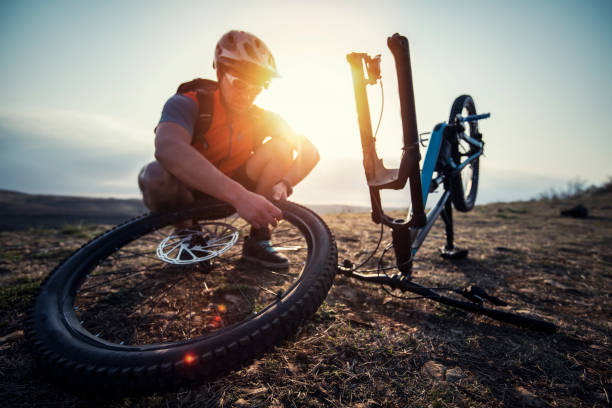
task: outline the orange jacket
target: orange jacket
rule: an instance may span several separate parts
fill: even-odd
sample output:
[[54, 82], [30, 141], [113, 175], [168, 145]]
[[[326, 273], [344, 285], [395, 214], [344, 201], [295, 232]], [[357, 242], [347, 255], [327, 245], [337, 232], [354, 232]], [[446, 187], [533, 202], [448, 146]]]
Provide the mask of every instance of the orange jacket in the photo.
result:
[[[192, 146], [196, 149], [225, 174], [230, 176], [247, 161], [252, 153], [269, 138], [282, 137], [292, 148], [297, 149], [297, 137], [288, 124], [279, 116], [254, 105], [246, 112], [237, 117], [229, 118], [226, 113], [226, 109], [221, 100], [219, 89], [214, 94], [213, 115], [211, 124], [204, 137], [205, 141], [193, 141]], [[182, 94], [195, 102], [199, 109], [199, 104], [196, 91]], [[187, 130], [193, 133], [193, 126]]]

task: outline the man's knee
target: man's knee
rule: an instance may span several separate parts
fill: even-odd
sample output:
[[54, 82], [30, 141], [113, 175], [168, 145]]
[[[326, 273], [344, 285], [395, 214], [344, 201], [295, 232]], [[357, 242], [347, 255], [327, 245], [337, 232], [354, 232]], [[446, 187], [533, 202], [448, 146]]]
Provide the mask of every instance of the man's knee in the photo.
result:
[[285, 140], [278, 138], [271, 140], [262, 146], [262, 149], [266, 152], [264, 161], [269, 162], [273, 162], [278, 164], [281, 166], [286, 166], [292, 163], [294, 159], [294, 150]]
[[272, 139], [260, 147], [259, 147], [247, 162], [246, 167], [247, 176], [252, 180], [258, 180], [267, 169], [276, 172], [285, 170], [290, 166], [293, 161], [293, 148], [282, 139]]
[[177, 187], [176, 186], [177, 180], [168, 171], [163, 168], [159, 162], [155, 161], [149, 163], [142, 168], [138, 176], [138, 183], [142, 192], [153, 190], [167, 191]]
[[273, 139], [267, 143], [272, 143], [272, 147], [275, 153], [273, 157], [288, 161], [293, 161], [294, 151], [292, 147], [285, 141], [281, 139]]
[[138, 177], [138, 183], [142, 193], [144, 204], [151, 210], [155, 211], [161, 209], [168, 208], [193, 201], [193, 197], [190, 191], [177, 179], [173, 175], [163, 168], [159, 162], [155, 161], [144, 166], [141, 170]]

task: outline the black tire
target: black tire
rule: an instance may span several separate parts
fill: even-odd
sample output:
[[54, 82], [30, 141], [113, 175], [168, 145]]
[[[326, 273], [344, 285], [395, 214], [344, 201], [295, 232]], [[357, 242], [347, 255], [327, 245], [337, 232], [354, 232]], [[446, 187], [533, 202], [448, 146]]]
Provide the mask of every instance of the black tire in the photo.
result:
[[[457, 210], [463, 212], [468, 212], [474, 207], [477, 195], [479, 174], [479, 158], [476, 158], [459, 172], [451, 177], [450, 182], [452, 203]], [[453, 103], [451, 109], [448, 123], [453, 124], [458, 113], [463, 117], [476, 114], [476, 109], [473, 99], [468, 95], [460, 95]], [[471, 145], [461, 138], [459, 136], [456, 141], [452, 141], [451, 146], [451, 156], [457, 165], [475, 152]], [[481, 136], [478, 130], [478, 122], [464, 123], [465, 133], [474, 138], [481, 140]]]
[[[333, 281], [337, 265], [337, 252], [334, 239], [324, 222], [310, 210], [287, 201], [276, 204], [284, 213], [284, 221], [273, 231], [272, 242], [288, 253], [291, 266], [281, 271], [267, 269], [239, 260], [240, 252], [236, 245], [208, 261], [183, 265], [168, 264], [156, 256], [156, 247], [179, 220], [200, 220], [210, 248], [222, 246], [220, 237], [241, 235], [246, 223], [235, 215], [226, 218], [234, 209], [215, 200], [207, 200], [173, 212], [153, 213], [133, 219], [93, 239], [60, 264], [44, 281], [28, 315], [26, 334], [38, 365], [73, 392], [101, 391], [122, 394], [172, 390], [199, 381], [215, 378], [256, 358], [296, 331], [301, 323], [312, 316], [323, 301]], [[208, 234], [215, 225], [224, 225], [228, 230]], [[205, 220], [218, 220], [207, 225]]]

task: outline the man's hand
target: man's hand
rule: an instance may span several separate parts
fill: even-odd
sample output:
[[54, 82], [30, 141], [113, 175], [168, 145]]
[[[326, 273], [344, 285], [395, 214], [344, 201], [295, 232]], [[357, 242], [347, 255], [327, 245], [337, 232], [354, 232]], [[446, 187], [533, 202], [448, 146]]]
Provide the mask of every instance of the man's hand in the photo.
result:
[[243, 218], [250, 224], [257, 229], [267, 227], [268, 225], [275, 227], [282, 218], [282, 211], [264, 197], [260, 195], [251, 192], [247, 190], [243, 196], [233, 204], [239, 215]]
[[276, 183], [272, 188], [272, 198], [275, 200], [279, 200], [286, 201], [288, 197], [290, 194], [285, 183], [281, 181], [281, 182]]

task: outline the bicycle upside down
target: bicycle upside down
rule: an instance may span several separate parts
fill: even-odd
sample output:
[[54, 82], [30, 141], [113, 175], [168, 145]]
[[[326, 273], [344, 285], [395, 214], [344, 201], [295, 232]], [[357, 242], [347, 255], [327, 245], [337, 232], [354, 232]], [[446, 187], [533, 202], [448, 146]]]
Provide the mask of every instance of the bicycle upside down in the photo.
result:
[[[278, 144], [267, 143], [267, 149], [300, 142], [305, 160], [285, 162], [285, 179], [272, 169], [266, 182], [250, 187], [268, 196], [269, 200], [244, 187], [256, 172], [267, 172], [269, 161], [250, 162], [260, 156], [246, 154], [246, 169], [233, 162], [231, 179], [214, 169], [215, 177], [196, 186], [205, 191], [209, 183], [215, 184], [208, 196], [190, 197], [188, 205], [163, 209], [163, 195], [153, 193], [152, 174], [160, 168], [157, 164], [146, 165], [139, 179], [145, 197], [154, 212], [129, 220], [89, 241], [55, 268], [44, 280], [27, 316], [25, 332], [37, 363], [72, 390], [83, 392], [105, 390], [112, 393], [149, 392], [170, 389], [217, 377], [255, 359], [297, 331], [302, 322], [312, 317], [324, 300], [337, 273], [416, 294], [421, 297], [528, 328], [551, 333], [557, 329], [553, 324], [534, 318], [484, 306], [485, 302], [504, 307], [506, 303], [477, 286], [449, 290], [465, 301], [443, 295], [412, 280], [412, 262], [436, 219], [441, 216], [446, 228], [446, 244], [440, 251], [445, 258], [466, 257], [468, 251], [454, 246], [453, 210], [470, 211], [475, 205], [479, 173], [479, 161], [485, 145], [477, 123], [491, 115], [477, 113], [473, 98], [462, 94], [453, 103], [448, 121], [436, 125], [431, 133], [421, 171], [420, 143], [417, 129], [408, 40], [397, 34], [387, 39], [397, 67], [403, 132], [402, 158], [398, 169], [387, 169], [377, 154], [365, 86], [381, 83], [380, 58], [354, 52], [347, 56], [352, 71], [366, 177], [370, 194], [373, 222], [392, 230], [392, 243], [384, 248], [380, 260], [392, 248], [395, 254], [395, 265], [363, 271], [363, 266], [378, 250], [381, 240], [370, 257], [358, 265], [347, 259], [338, 265], [336, 242], [325, 222], [313, 211], [285, 200], [318, 159], [317, 151], [302, 137], [288, 131]], [[216, 84], [199, 81], [180, 85], [199, 89], [189, 96], [176, 97], [179, 104], [191, 106], [195, 121], [198, 102], [202, 108], [193, 132], [206, 138], [193, 138], [183, 127], [181, 141], [169, 143], [163, 151], [190, 149], [191, 158], [202, 163], [190, 142], [206, 151], [211, 129], [220, 132], [207, 109], [220, 101]], [[259, 49], [267, 74], [259, 82], [249, 77], [240, 78], [240, 69], [228, 67], [220, 77], [221, 87], [256, 96], [275, 72], [275, 64], [266, 46], [245, 32], [229, 34], [215, 54], [216, 63], [229, 63], [223, 58], [236, 57], [233, 41]], [[409, 181], [412, 208], [405, 218], [393, 218], [384, 213], [380, 195], [382, 189], [403, 189]], [[181, 129], [178, 123], [162, 121], [158, 127], [161, 146], [168, 134]], [[441, 188], [442, 194], [426, 215], [425, 210], [429, 194]], [[186, 163], [169, 160], [178, 175]], [[278, 130], [288, 130], [277, 119], [267, 124]], [[233, 100], [232, 105], [244, 108], [244, 100]], [[227, 190], [240, 193], [224, 200]], [[254, 206], [268, 215], [257, 216]], [[174, 187], [185, 187], [168, 178]]]
[[[484, 148], [483, 136], [478, 127], [478, 121], [490, 117], [489, 113], [477, 114], [475, 104], [471, 96], [462, 94], [453, 102], [448, 121], [435, 126], [428, 141], [428, 148], [424, 159], [422, 172], [419, 166], [420, 159], [419, 138], [417, 126], [408, 39], [398, 34], [388, 38], [388, 45], [395, 59], [398, 81], [403, 132], [402, 158], [398, 169], [387, 169], [376, 153], [376, 132], [373, 135], [366, 86], [378, 83], [382, 86], [380, 55], [373, 57], [363, 53], [351, 53], [346, 56], [351, 67], [363, 155], [363, 163], [370, 194], [373, 221], [380, 224], [386, 226], [392, 229], [392, 242], [382, 253], [380, 260], [391, 246], [395, 252], [396, 264], [391, 267], [382, 267], [380, 262], [375, 274], [362, 273], [358, 272], [378, 249], [380, 241], [370, 257], [358, 265], [347, 259], [338, 267], [339, 272], [356, 279], [415, 293], [425, 298], [530, 329], [551, 333], [556, 330], [556, 326], [540, 319], [482, 306], [486, 301], [496, 306], [506, 306], [506, 303], [477, 286], [453, 289], [444, 288], [468, 299], [463, 301], [441, 295], [436, 290], [412, 282], [412, 263], [417, 252], [438, 216], [442, 216], [446, 231], [446, 244], [441, 250], [441, 256], [452, 259], [467, 257], [468, 251], [454, 246], [453, 208], [463, 212], [472, 210], [476, 201], [479, 173], [479, 160]], [[405, 219], [392, 218], [384, 213], [379, 190], [388, 189], [403, 189], [408, 181], [410, 190], [411, 210]], [[425, 206], [429, 195], [440, 187], [443, 193], [429, 213], [425, 215]], [[386, 274], [389, 269], [398, 269], [399, 273], [391, 275]]]

